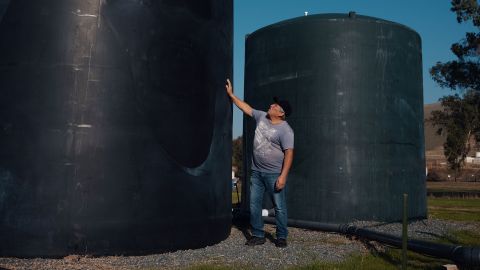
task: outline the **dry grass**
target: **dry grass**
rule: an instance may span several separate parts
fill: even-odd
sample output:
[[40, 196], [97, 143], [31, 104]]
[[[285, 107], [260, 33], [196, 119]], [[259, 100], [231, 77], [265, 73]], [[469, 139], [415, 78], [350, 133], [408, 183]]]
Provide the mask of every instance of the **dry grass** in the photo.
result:
[[480, 193], [480, 182], [456, 182], [446, 181], [444, 182], [427, 182], [427, 190], [430, 191], [448, 191], [455, 192], [474, 191], [479, 191]]

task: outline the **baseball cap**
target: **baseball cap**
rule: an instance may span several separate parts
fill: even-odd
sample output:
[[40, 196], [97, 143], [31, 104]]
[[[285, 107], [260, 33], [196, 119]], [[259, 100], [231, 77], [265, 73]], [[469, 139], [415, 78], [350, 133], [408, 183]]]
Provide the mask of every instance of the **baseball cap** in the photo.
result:
[[277, 104], [282, 108], [285, 113], [285, 116], [288, 117], [292, 112], [292, 108], [290, 104], [287, 100], [282, 100], [278, 98], [280, 97], [274, 97], [273, 99], [275, 104]]

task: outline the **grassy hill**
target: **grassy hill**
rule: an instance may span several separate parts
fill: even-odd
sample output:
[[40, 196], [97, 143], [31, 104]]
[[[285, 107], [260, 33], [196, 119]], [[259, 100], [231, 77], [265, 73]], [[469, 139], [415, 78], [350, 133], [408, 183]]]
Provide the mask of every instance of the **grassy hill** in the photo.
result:
[[425, 140], [425, 151], [431, 151], [438, 152], [443, 155], [443, 144], [445, 140], [445, 135], [441, 136], [436, 133], [437, 128], [433, 127], [433, 126], [427, 119], [431, 117], [431, 112], [435, 110], [441, 110], [441, 103], [434, 103], [432, 104], [428, 104], [424, 105], [424, 116], [425, 122], [424, 126]]

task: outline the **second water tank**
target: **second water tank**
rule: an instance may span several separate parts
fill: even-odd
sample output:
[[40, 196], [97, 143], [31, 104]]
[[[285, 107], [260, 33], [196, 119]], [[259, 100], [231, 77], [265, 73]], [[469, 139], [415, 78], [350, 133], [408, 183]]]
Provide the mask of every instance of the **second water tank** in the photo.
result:
[[[295, 154], [293, 166], [288, 179], [287, 201], [290, 219], [326, 222], [348, 222], [356, 220], [374, 220], [389, 221], [401, 219], [403, 193], [409, 193], [409, 217], [426, 217], [425, 159], [424, 154], [421, 37], [413, 30], [398, 23], [352, 14], [325, 14], [302, 17], [280, 22], [256, 31], [246, 37], [245, 82], [245, 100], [256, 109], [267, 110], [274, 96], [289, 100], [293, 108], [293, 114], [287, 120], [295, 131]], [[251, 148], [254, 131], [254, 121], [248, 118], [244, 126], [247, 169], [251, 160]]]

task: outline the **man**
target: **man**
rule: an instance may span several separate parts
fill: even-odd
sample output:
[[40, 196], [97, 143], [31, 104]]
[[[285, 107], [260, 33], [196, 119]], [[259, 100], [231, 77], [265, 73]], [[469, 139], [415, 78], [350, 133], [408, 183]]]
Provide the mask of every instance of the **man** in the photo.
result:
[[275, 207], [276, 225], [276, 234], [277, 238], [275, 244], [278, 247], [286, 247], [288, 231], [287, 225], [286, 188], [287, 176], [293, 160], [294, 132], [285, 120], [290, 114], [292, 110], [290, 105], [287, 101], [274, 98], [274, 103], [269, 107], [268, 112], [259, 111], [251, 108], [248, 104], [241, 100], [233, 94], [233, 88], [229, 79], [227, 79], [226, 88], [227, 93], [235, 105], [246, 114], [254, 118], [256, 122], [250, 183], [250, 221], [252, 228], [252, 237], [245, 244], [251, 246], [264, 244], [265, 240], [264, 225], [262, 215], [262, 211], [263, 195], [266, 190], [273, 199]]

